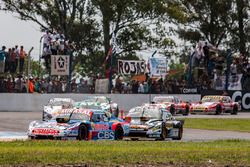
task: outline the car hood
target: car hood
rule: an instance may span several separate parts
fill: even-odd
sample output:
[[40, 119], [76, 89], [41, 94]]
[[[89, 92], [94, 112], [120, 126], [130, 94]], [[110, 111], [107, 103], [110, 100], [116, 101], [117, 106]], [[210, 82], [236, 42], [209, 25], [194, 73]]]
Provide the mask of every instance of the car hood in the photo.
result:
[[218, 104], [215, 102], [202, 102], [204, 103], [199, 104], [201, 103], [199, 103], [191, 105], [195, 108], [200, 107], [207, 107]]
[[79, 122], [75, 122], [63, 123], [58, 123], [55, 121], [35, 121], [30, 124], [30, 128], [48, 128], [61, 130], [62, 129], [66, 129], [72, 127], [73, 127], [79, 124]]

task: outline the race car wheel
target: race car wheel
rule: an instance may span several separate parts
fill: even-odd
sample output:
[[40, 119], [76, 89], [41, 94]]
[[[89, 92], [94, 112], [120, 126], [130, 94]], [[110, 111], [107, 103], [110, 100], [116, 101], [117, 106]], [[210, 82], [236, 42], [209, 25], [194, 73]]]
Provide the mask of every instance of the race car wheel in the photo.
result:
[[178, 136], [174, 138], [171, 139], [175, 140], [181, 140], [183, 135], [183, 127], [182, 125], [179, 129]]
[[165, 140], [165, 139], [167, 136], [167, 132], [165, 123], [162, 123], [162, 127], [161, 131], [160, 140]]
[[78, 140], [88, 140], [88, 130], [86, 126], [87, 125], [82, 124], [81, 126], [80, 124], [78, 136]]
[[237, 115], [238, 113], [238, 107], [235, 105], [233, 108], [232, 113], [231, 111], [231, 115]]
[[189, 107], [186, 107], [185, 111], [183, 113], [184, 117], [185, 116], [189, 115]]
[[173, 105], [171, 105], [170, 108], [170, 113], [173, 115], [175, 115], [175, 109]]
[[220, 105], [217, 105], [216, 108], [216, 115], [220, 115], [222, 113], [222, 109]]
[[115, 140], [122, 140], [124, 135], [123, 128], [119, 125], [118, 125], [115, 130]]

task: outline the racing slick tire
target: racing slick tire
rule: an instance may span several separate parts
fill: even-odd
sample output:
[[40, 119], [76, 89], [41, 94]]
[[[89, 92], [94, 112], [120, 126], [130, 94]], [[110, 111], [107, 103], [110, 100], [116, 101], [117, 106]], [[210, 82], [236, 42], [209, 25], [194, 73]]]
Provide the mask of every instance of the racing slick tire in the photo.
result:
[[219, 115], [222, 113], [222, 109], [221, 105], [217, 105], [216, 108], [216, 113], [214, 114]]
[[175, 115], [175, 109], [173, 105], [171, 105], [170, 108], [170, 113], [173, 115]]
[[78, 140], [88, 140], [88, 129], [86, 125], [82, 124], [79, 126], [78, 138], [77, 136]]
[[232, 113], [231, 111], [231, 115], [237, 115], [238, 113], [238, 107], [235, 105], [233, 108]]
[[183, 116], [188, 116], [190, 111], [189, 112], [189, 107], [186, 107], [185, 111], [183, 112]]
[[122, 140], [124, 136], [123, 127], [122, 129], [121, 125], [118, 125], [115, 130], [115, 140]]
[[178, 136], [171, 139], [176, 140], [181, 140], [183, 136], [183, 126], [182, 124], [180, 128], [179, 126], [179, 129]]
[[165, 123], [162, 123], [162, 125], [161, 129], [162, 127], [161, 132], [160, 139], [158, 140], [165, 140], [165, 139], [167, 136], [167, 132]]

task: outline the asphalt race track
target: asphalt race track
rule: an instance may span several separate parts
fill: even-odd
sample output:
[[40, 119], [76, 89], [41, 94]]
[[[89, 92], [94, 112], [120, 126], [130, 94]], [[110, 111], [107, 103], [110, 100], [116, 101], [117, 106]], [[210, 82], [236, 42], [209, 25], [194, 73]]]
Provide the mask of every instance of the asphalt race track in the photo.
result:
[[[29, 123], [34, 120], [40, 120], [42, 117], [42, 113], [38, 112], [0, 112], [0, 140], [8, 140], [23, 139], [27, 139], [26, 133]], [[225, 131], [204, 130], [192, 129], [184, 129], [184, 133], [182, 141], [206, 141], [210, 140], [229, 139], [243, 139], [250, 140], [250, 133], [241, 132]], [[190, 115], [186, 117], [190, 118], [244, 118], [250, 118], [250, 113], [240, 113], [237, 115], [232, 115], [228, 114], [220, 115]], [[183, 118], [183, 116], [175, 116], [178, 118]]]

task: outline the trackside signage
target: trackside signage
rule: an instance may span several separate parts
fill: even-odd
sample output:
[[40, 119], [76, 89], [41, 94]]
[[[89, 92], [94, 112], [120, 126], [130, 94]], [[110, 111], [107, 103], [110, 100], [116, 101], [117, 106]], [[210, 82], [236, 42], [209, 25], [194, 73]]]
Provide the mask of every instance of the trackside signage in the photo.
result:
[[[246, 91], [227, 91], [228, 95], [232, 98], [232, 100], [236, 102], [240, 102], [242, 107], [242, 110], [250, 110], [250, 92]], [[206, 95], [223, 95], [224, 92], [222, 91], [217, 91], [209, 90], [205, 90], [207, 91], [202, 91], [201, 93], [201, 97], [205, 96]]]
[[69, 55], [51, 55], [51, 75], [60, 75], [58, 76], [63, 75], [61, 76], [65, 75], [69, 75], [69, 69], [70, 59]]
[[119, 74], [129, 75], [133, 75], [144, 74], [146, 69], [145, 61], [135, 60], [118, 60], [118, 70]]

